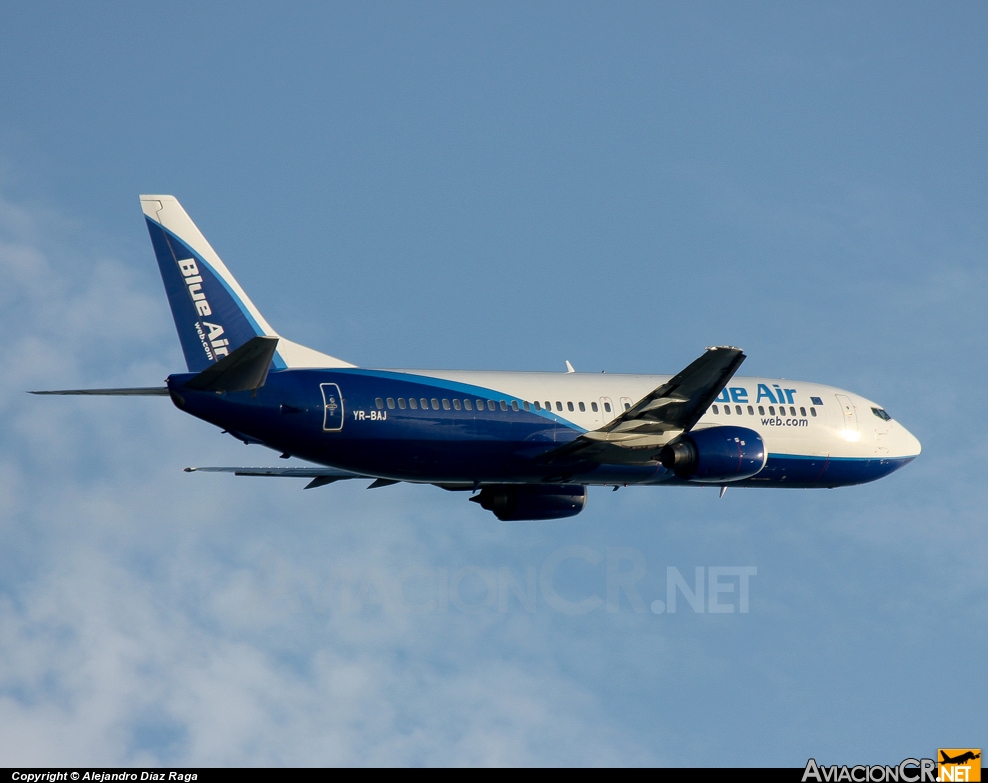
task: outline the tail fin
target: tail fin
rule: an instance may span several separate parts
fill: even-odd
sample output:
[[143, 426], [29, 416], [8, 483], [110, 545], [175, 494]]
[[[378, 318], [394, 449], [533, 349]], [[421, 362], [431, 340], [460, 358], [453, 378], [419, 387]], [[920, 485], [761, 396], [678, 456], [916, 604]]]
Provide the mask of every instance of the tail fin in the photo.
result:
[[[279, 337], [254, 305], [175, 197], [167, 195], [142, 195], [140, 198], [148, 229], [189, 371], [200, 372], [257, 336]], [[353, 365], [281, 338], [271, 363], [274, 370], [292, 367], [345, 367]]]

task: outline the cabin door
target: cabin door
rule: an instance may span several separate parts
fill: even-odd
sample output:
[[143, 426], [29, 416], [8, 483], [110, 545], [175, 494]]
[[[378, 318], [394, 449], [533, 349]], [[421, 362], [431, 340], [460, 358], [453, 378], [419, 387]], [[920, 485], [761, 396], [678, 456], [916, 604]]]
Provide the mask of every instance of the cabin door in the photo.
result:
[[338, 385], [334, 383], [321, 383], [320, 387], [324, 404], [324, 413], [323, 432], [337, 432], [341, 430], [343, 425], [344, 409], [342, 396]]
[[835, 395], [839, 406], [843, 420], [843, 428], [845, 432], [852, 433], [859, 433], [858, 421], [855, 407], [851, 401], [847, 396], [840, 394]]

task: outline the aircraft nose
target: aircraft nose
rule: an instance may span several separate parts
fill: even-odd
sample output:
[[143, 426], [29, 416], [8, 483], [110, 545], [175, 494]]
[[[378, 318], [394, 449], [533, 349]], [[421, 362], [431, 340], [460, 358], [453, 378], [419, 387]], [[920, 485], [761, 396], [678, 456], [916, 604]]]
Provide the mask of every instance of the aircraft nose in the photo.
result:
[[912, 458], [917, 456], [921, 453], [922, 447], [918, 439], [903, 426], [898, 425], [896, 435], [896, 450], [899, 456]]

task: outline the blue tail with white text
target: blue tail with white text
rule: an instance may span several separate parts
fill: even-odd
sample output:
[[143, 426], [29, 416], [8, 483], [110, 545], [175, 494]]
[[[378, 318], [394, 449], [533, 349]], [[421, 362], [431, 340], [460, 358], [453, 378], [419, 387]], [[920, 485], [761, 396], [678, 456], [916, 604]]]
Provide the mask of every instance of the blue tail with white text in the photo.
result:
[[140, 196], [152, 243], [189, 371], [200, 372], [255, 336], [272, 334], [271, 330], [176, 199], [170, 196]]
[[[266, 321], [175, 197], [167, 195], [142, 195], [140, 199], [157, 261], [189, 371], [200, 372], [257, 336], [279, 336]], [[352, 366], [345, 362], [280, 338], [277, 351], [272, 359], [271, 368]]]

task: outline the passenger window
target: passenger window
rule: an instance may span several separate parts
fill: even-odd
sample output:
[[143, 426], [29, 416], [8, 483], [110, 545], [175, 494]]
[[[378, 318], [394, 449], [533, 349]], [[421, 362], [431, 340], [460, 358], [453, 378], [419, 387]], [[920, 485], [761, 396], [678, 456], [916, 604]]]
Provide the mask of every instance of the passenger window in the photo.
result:
[[790, 415], [795, 417], [796, 415], [796, 410], [794, 406], [790, 406], [789, 411], [790, 409]]
[[759, 415], [765, 415], [765, 411], [764, 406], [759, 405], [761, 406], [758, 406], [758, 411]]
[[421, 397], [420, 402], [421, 409], [426, 410], [429, 408], [429, 404], [427, 399], [426, 398], [422, 398]]
[[453, 406], [455, 410], [461, 410], [461, 402], [459, 399], [455, 399], [451, 402], [453, 402]]
[[519, 406], [517, 401], [515, 400], [514, 399], [511, 403], [512, 410], [516, 412], [519, 411]]
[[395, 407], [395, 402], [394, 398], [387, 398], [387, 405], [388, 409], [392, 409], [392, 411]]
[[584, 413], [586, 410], [585, 404], [582, 401], [578, 403], [579, 410]]
[[523, 406], [523, 407], [525, 411], [529, 411], [530, 409], [530, 404], [528, 401], [524, 401]]
[[406, 402], [404, 398], [398, 398], [398, 407], [403, 410], [406, 409]]
[[488, 400], [487, 403], [488, 410], [492, 411], [496, 410], [496, 406], [494, 401], [492, 400]]
[[439, 403], [438, 399], [432, 397], [431, 402], [431, 406], [433, 410], [439, 410]]
[[605, 412], [610, 413], [611, 411], [611, 407], [610, 403], [606, 402], [604, 403], [603, 403], [605, 411]]
[[724, 408], [724, 412], [727, 416], [731, 414], [731, 410], [729, 405], [725, 405]]
[[558, 411], [562, 411], [563, 409], [562, 403], [560, 401], [556, 401], [556, 410]]
[[507, 411], [508, 409], [507, 403], [503, 400], [502, 399], [499, 403], [501, 411]]
[[739, 404], [735, 406], [735, 411], [737, 415], [742, 415], [742, 408]]
[[464, 399], [463, 403], [465, 410], [469, 411], [473, 409], [472, 401], [469, 399]]
[[447, 399], [442, 399], [442, 408], [445, 410], [449, 410], [451, 409], [451, 405], [449, 400]]
[[545, 404], [545, 408], [548, 412], [552, 410], [552, 406], [550, 401], [546, 401]]
[[477, 399], [476, 403], [476, 408], [479, 412], [480, 411], [484, 410], [485, 404], [484, 400]]
[[717, 405], [713, 405], [712, 408], [712, 413], [715, 415], [719, 415], [719, 408]]
[[534, 403], [534, 407], [535, 411], [540, 411], [541, 409], [541, 405], [539, 401], [535, 401]]
[[411, 409], [416, 410], [418, 407], [418, 403], [416, 399], [414, 398], [409, 398], [408, 402]]
[[774, 406], [769, 406], [769, 413], [774, 416], [776, 412]]
[[594, 412], [598, 412], [598, 406], [596, 402], [592, 402], [591, 405], [591, 410]]
[[631, 404], [627, 402], [625, 402], [624, 405], [624, 409], [626, 410], [630, 410], [631, 406]]
[[754, 415], [754, 411], [753, 406], [749, 406], [751, 405], [747, 406], [747, 411], [749, 415]]
[[807, 413], [805, 407], [800, 407], [800, 415], [804, 417], [808, 414]]
[[567, 407], [568, 411], [572, 412], [575, 410], [573, 402], [569, 401], [568, 403], [567, 401]]
[[814, 407], [811, 407], [810, 409], [810, 413], [812, 417], [816, 417], [817, 415], [816, 411]]
[[377, 409], [383, 409], [384, 407], [384, 402], [382, 398], [376, 398], [375, 403]]

